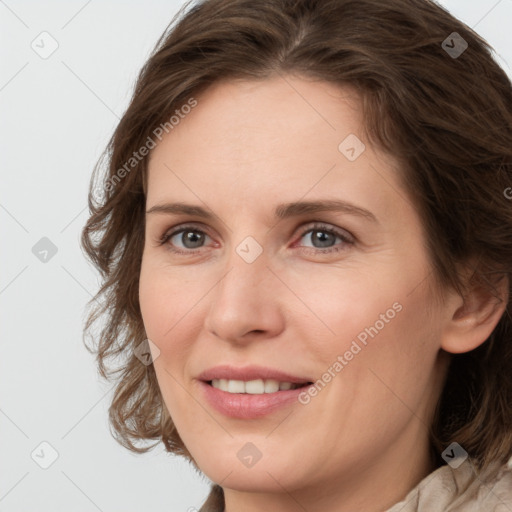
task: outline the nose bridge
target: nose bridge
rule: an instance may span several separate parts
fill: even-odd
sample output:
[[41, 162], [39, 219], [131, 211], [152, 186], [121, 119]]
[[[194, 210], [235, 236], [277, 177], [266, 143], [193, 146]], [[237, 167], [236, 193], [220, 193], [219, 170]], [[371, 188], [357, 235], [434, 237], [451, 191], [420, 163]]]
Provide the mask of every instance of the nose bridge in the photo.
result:
[[251, 331], [265, 331], [274, 335], [279, 330], [282, 323], [281, 315], [275, 293], [271, 293], [270, 283], [273, 275], [268, 268], [269, 264], [268, 257], [261, 244], [252, 237], [246, 237], [232, 249], [231, 253], [226, 257], [224, 271], [212, 295], [211, 303], [206, 321], [208, 330], [223, 339], [238, 340]]
[[218, 285], [217, 296], [217, 300], [229, 303], [233, 300], [240, 307], [249, 306], [253, 311], [258, 309], [260, 301], [265, 300], [266, 290], [264, 285], [271, 274], [268, 268], [267, 254], [263, 251], [263, 247], [252, 237], [246, 237], [244, 240], [234, 247], [229, 255], [226, 259], [225, 265], [226, 271]]

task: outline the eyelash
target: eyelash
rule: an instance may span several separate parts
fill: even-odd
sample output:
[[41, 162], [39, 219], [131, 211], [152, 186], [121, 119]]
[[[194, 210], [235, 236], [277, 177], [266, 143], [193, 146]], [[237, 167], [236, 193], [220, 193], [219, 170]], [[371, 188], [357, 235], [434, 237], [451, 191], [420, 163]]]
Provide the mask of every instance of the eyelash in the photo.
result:
[[[345, 245], [353, 245], [354, 241], [353, 237], [341, 231], [321, 223], [315, 223], [303, 230], [299, 238], [300, 240], [307, 234], [314, 231], [319, 231], [331, 234], [341, 239]], [[162, 246], [168, 242], [171, 238], [180, 233], [188, 231], [199, 233], [203, 235], [210, 236], [205, 231], [192, 225], [183, 225], [176, 229], [166, 232], [161, 238], [157, 240], [158, 246]], [[346, 250], [346, 248], [333, 246], [324, 249], [312, 247], [303, 247], [302, 249], [315, 254], [327, 254]], [[201, 251], [202, 248], [182, 250], [177, 249], [168, 244], [168, 250], [174, 253], [182, 255], [193, 255]]]

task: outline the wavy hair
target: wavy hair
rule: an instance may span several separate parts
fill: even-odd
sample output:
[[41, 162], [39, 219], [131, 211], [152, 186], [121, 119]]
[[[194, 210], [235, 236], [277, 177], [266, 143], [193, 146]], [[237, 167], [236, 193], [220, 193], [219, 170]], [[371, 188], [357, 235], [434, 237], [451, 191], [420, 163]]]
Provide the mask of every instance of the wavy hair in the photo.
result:
[[[173, 129], [168, 119], [216, 81], [237, 79], [262, 80], [278, 75], [293, 74], [356, 88], [361, 97], [367, 139], [401, 162], [401, 177], [421, 217], [426, 232], [427, 248], [437, 282], [463, 293], [466, 288], [459, 269], [469, 261], [476, 261], [472, 280], [494, 295], [499, 279], [508, 279], [508, 305], [492, 335], [472, 352], [452, 355], [450, 366], [430, 430], [432, 453], [439, 465], [443, 464], [440, 454], [453, 440], [463, 446], [481, 470], [496, 460], [504, 462], [512, 455], [512, 327], [510, 314], [512, 255], [512, 83], [494, 58], [492, 47], [479, 35], [432, 0], [209, 0], [184, 5], [168, 26], [141, 71], [130, 102], [92, 174], [88, 200], [90, 216], [82, 232], [81, 246], [102, 277], [102, 285], [90, 304], [84, 332], [92, 338], [98, 366], [100, 375], [116, 384], [109, 414], [112, 434], [125, 447], [141, 454], [163, 441], [166, 451], [185, 456], [198, 468], [180, 438], [163, 401], [153, 366], [141, 364], [135, 350], [147, 341], [138, 300], [139, 279], [144, 242], [147, 156], [141, 156], [161, 131]], [[157, 440], [152, 446], [138, 443]]]

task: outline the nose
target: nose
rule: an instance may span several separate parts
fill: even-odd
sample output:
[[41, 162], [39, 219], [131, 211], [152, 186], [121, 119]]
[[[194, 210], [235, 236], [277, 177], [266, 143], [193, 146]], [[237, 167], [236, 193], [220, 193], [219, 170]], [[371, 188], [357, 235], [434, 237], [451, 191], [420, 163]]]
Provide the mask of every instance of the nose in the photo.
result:
[[226, 270], [218, 283], [208, 295], [211, 303], [205, 319], [205, 327], [209, 333], [223, 340], [238, 344], [245, 344], [251, 341], [276, 337], [283, 331], [285, 323], [284, 314], [280, 301], [284, 286], [270, 269], [268, 259], [264, 251], [254, 262], [248, 263], [234, 250], [226, 262]]

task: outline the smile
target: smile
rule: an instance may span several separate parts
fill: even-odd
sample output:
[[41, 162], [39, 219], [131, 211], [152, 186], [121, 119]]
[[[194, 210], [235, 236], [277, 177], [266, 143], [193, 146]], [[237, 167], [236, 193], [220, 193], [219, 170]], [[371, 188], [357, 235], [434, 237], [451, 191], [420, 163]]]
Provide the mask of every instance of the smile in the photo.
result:
[[282, 382], [272, 379], [258, 379], [249, 381], [225, 379], [214, 379], [208, 383], [215, 388], [229, 393], [238, 394], [261, 394], [274, 393], [280, 391], [284, 391], [296, 389], [307, 385], [308, 383], [299, 384], [288, 382]]

